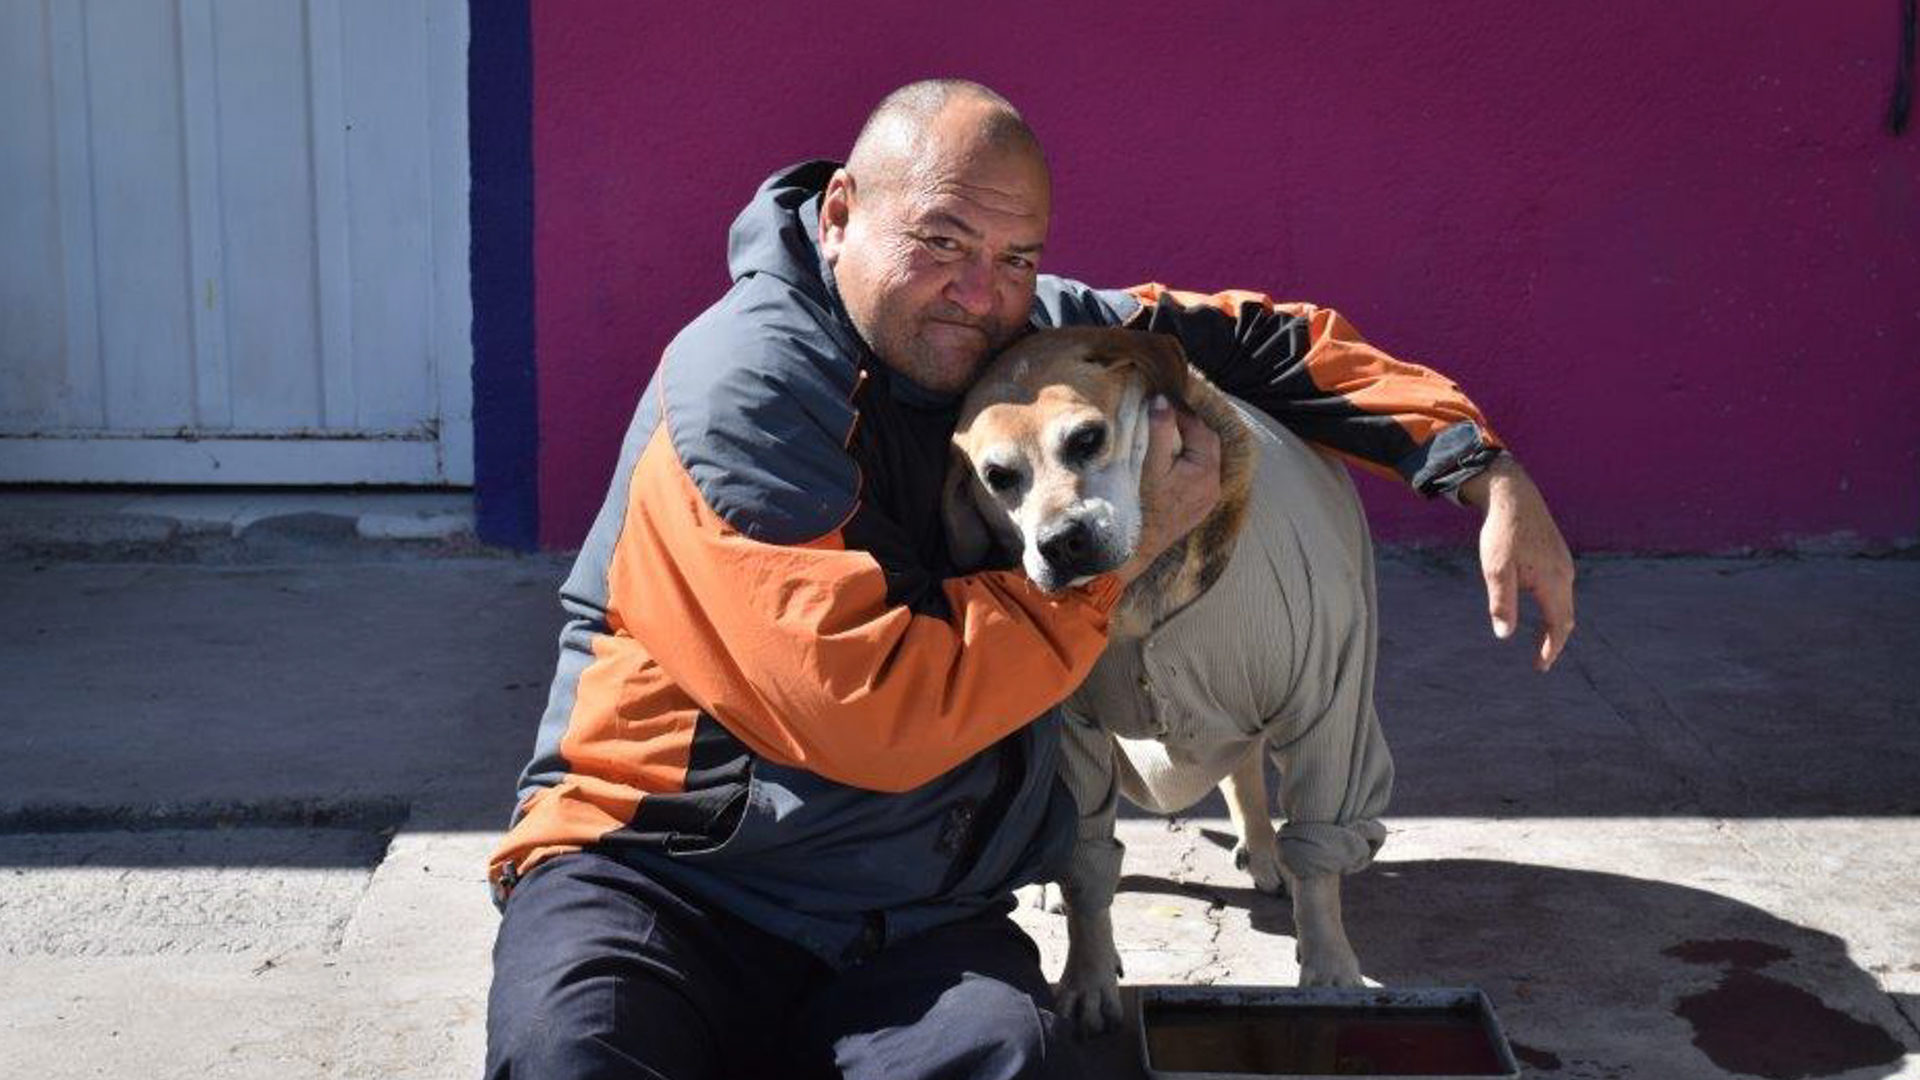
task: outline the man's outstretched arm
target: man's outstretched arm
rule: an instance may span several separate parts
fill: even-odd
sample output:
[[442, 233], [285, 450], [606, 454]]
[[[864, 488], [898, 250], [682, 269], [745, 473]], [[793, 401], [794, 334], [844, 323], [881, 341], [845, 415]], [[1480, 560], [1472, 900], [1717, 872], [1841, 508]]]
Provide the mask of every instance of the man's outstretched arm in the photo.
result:
[[1518, 592], [1530, 591], [1541, 608], [1543, 631], [1534, 666], [1543, 672], [1557, 659], [1573, 627], [1572, 560], [1544, 500], [1475, 405], [1454, 382], [1430, 368], [1398, 360], [1367, 342], [1339, 312], [1307, 304], [1281, 304], [1258, 292], [1188, 293], [1152, 284], [1112, 293], [1050, 278], [1063, 322], [1101, 321], [1169, 334], [1180, 340], [1192, 363], [1221, 389], [1274, 416], [1302, 436], [1375, 473], [1400, 479], [1423, 495], [1447, 494], [1484, 511], [1480, 548], [1494, 633], [1507, 639], [1517, 624]]

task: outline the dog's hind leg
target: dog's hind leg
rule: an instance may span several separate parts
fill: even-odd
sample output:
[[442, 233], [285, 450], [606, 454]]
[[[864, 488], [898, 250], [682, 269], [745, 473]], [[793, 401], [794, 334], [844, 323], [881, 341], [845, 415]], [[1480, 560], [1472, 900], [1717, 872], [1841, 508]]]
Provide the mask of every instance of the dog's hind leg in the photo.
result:
[[1364, 985], [1357, 957], [1344, 930], [1341, 900], [1342, 874], [1317, 874], [1308, 876], [1289, 875], [1289, 887], [1293, 894], [1296, 929], [1296, 956], [1301, 968], [1300, 986], [1358, 987]]
[[1264, 771], [1265, 739], [1251, 742], [1238, 763], [1220, 785], [1227, 804], [1238, 843], [1234, 850], [1235, 866], [1250, 873], [1258, 891], [1277, 895], [1285, 890], [1276, 835], [1271, 819], [1271, 807]]

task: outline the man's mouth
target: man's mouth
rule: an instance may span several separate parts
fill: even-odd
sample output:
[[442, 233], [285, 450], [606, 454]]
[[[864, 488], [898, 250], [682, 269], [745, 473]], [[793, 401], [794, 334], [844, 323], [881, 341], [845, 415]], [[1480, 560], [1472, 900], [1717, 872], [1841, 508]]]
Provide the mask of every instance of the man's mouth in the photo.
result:
[[984, 326], [976, 323], [939, 319], [930, 319], [929, 323], [934, 326], [944, 328], [948, 330], [966, 330], [982, 337], [988, 337], [988, 332]]

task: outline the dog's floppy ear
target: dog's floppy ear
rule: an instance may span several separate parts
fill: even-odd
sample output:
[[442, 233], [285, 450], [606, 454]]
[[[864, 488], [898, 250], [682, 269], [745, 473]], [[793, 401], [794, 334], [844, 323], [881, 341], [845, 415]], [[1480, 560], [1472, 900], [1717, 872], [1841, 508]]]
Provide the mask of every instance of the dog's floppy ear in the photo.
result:
[[972, 495], [972, 470], [965, 456], [957, 448], [952, 451], [948, 472], [943, 488], [942, 513], [951, 561], [958, 570], [967, 571], [977, 568], [986, 562], [992, 543], [987, 524]]
[[1118, 339], [1124, 343], [1101, 356], [1109, 365], [1135, 368], [1141, 373], [1149, 394], [1162, 394], [1175, 402], [1186, 402], [1190, 370], [1184, 350], [1177, 338], [1170, 334], [1145, 331], [1127, 331]]

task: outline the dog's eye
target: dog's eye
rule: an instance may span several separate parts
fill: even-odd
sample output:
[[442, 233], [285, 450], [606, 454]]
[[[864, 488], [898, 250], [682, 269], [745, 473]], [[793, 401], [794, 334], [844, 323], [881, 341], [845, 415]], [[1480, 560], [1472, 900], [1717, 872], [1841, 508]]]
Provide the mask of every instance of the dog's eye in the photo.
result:
[[1106, 435], [1105, 426], [1093, 424], [1080, 428], [1067, 438], [1064, 448], [1064, 456], [1071, 461], [1087, 461], [1098, 455], [1103, 448]]
[[985, 467], [982, 473], [982, 480], [990, 490], [996, 493], [1004, 493], [1012, 489], [1019, 482], [1019, 474], [1014, 470], [991, 464]]

